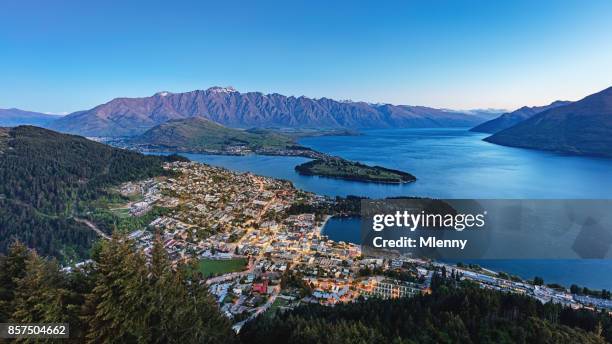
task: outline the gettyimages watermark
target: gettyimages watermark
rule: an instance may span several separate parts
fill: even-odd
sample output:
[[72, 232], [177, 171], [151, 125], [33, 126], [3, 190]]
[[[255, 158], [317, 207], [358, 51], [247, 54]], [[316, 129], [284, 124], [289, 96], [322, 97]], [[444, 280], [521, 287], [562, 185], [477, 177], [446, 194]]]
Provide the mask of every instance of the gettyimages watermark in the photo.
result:
[[612, 259], [612, 200], [476, 200], [387, 199], [383, 200], [361, 200], [361, 242], [363, 253], [373, 255], [390, 255], [405, 254], [417, 257], [442, 259]]

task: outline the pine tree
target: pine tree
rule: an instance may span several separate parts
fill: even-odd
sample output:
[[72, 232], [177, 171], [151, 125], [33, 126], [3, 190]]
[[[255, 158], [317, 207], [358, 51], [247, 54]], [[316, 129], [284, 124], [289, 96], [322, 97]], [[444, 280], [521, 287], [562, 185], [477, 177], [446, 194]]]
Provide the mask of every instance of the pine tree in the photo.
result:
[[26, 268], [26, 264], [29, 254], [27, 247], [18, 241], [12, 243], [6, 256], [0, 256], [0, 322], [8, 322], [8, 321], [14, 310], [14, 300], [17, 281], [25, 275]]
[[149, 276], [148, 302], [145, 308], [146, 343], [217, 343], [222, 342], [231, 343], [235, 338], [230, 326], [229, 320], [221, 315], [216, 303], [209, 293], [201, 278], [195, 271], [195, 267], [180, 265], [174, 270], [160, 239], [158, 237], [152, 248]]
[[142, 291], [135, 287], [138, 281], [144, 278], [142, 271], [144, 264], [136, 255], [129, 242], [115, 233], [110, 241], [104, 243], [100, 250], [95, 273], [95, 286], [89, 295], [87, 295], [85, 320], [88, 324], [88, 331], [85, 337], [89, 343], [112, 343], [131, 342], [135, 341], [137, 336], [136, 332], [142, 322], [140, 311], [137, 304], [129, 303], [143, 296], [136, 294]]
[[[76, 302], [76, 293], [67, 287], [67, 275], [61, 271], [58, 263], [54, 260], [47, 260], [38, 256], [35, 252], [31, 251], [26, 262], [25, 276], [17, 280], [17, 287], [15, 293], [15, 309], [9, 321], [19, 323], [69, 323], [71, 327], [71, 334], [73, 338], [77, 337], [82, 326], [79, 320], [80, 306]], [[43, 340], [31, 338], [22, 341], [29, 342], [54, 341], [50, 339]]]
[[[190, 324], [190, 330], [194, 336], [192, 342], [197, 343], [231, 343], [235, 342], [235, 335], [231, 328], [230, 321], [220, 313], [218, 306], [208, 291], [200, 276], [189, 273], [187, 269], [182, 269], [177, 272], [177, 278], [183, 286], [186, 291], [185, 297], [181, 303], [186, 303], [189, 305], [180, 322], [184, 322]], [[189, 323], [188, 318], [196, 319], [196, 321]]]
[[172, 274], [171, 265], [166, 252], [162, 244], [161, 239], [157, 236], [151, 251], [151, 260], [148, 277], [148, 288], [147, 303], [143, 309], [144, 315], [144, 325], [149, 330], [144, 333], [144, 340], [148, 343], [164, 343], [169, 341], [167, 330], [173, 326], [171, 322], [172, 316], [172, 311], [171, 306], [174, 301], [171, 296], [172, 285], [170, 284]]
[[103, 244], [98, 254], [95, 269], [95, 286], [88, 296], [84, 309], [88, 326], [86, 338], [89, 343], [114, 343], [125, 342], [148, 343], [232, 343], [235, 338], [228, 319], [221, 315], [217, 306], [200, 277], [193, 273], [193, 267], [179, 266], [174, 270], [159, 237], [154, 243], [149, 263], [142, 252], [135, 250], [126, 238], [116, 234], [109, 242]]

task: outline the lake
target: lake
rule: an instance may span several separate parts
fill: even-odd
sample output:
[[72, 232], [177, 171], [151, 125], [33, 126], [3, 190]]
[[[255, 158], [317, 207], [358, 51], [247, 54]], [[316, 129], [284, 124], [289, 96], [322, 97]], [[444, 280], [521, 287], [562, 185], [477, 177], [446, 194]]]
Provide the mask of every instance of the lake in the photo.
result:
[[239, 171], [250, 171], [257, 174], [291, 180], [297, 188], [330, 196], [356, 195], [377, 198], [393, 196], [425, 196], [443, 198], [567, 198], [605, 199], [612, 197], [612, 159], [579, 157], [496, 145], [481, 141], [487, 135], [469, 132], [465, 129], [398, 129], [365, 131], [363, 136], [328, 136], [304, 138], [299, 142], [316, 150], [369, 164], [402, 170], [413, 174], [419, 179], [414, 183], [397, 185], [364, 183], [320, 177], [301, 176], [294, 171], [295, 165], [309, 160], [305, 158], [249, 155], [245, 156], [230, 156], [195, 154], [182, 154], [191, 159]]
[[[297, 188], [330, 196], [356, 195], [377, 198], [393, 196], [424, 196], [440, 198], [549, 199], [612, 199], [612, 159], [570, 156], [547, 152], [500, 146], [481, 141], [487, 134], [470, 132], [466, 129], [437, 129], [426, 129], [367, 130], [361, 136], [326, 136], [300, 139], [301, 144], [326, 153], [361, 162], [405, 171], [414, 174], [418, 179], [415, 183], [398, 185], [392, 184], [376, 184], [339, 180], [321, 177], [301, 176], [294, 171], [294, 166], [309, 160], [297, 157], [243, 156], [223, 156], [196, 154], [183, 154], [190, 159], [239, 171], [247, 171], [266, 176], [291, 180]], [[484, 266], [513, 273], [528, 278], [538, 275], [544, 277], [545, 281], [567, 284], [575, 283], [591, 287], [612, 289], [612, 261], [583, 260], [579, 261], [493, 261], [481, 262]], [[325, 233], [335, 240], [344, 240], [360, 230], [358, 223], [332, 219], [325, 228]]]
[[[612, 289], [612, 262], [608, 260], [464, 260], [463, 263], [473, 263], [478, 264], [494, 271], [502, 271], [517, 275], [525, 279], [530, 279], [536, 276], [543, 277], [546, 283], [558, 283], [568, 287], [572, 284], [577, 284], [595, 289]], [[359, 244], [361, 240], [360, 235], [360, 219], [353, 217], [347, 218], [330, 218], [324, 228], [322, 234], [328, 235], [331, 239]], [[447, 261], [452, 264], [457, 261]]]

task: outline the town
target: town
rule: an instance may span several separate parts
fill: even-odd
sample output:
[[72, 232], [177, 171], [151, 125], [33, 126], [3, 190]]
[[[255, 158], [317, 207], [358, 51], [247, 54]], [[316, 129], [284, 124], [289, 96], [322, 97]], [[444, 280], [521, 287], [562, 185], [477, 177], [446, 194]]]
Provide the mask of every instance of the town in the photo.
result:
[[195, 262], [198, 269], [207, 278], [206, 282], [224, 314], [233, 321], [235, 330], [239, 331], [245, 322], [267, 311], [278, 309], [290, 309], [305, 303], [332, 305], [342, 302], [353, 302], [371, 297], [394, 298], [429, 293], [432, 276], [436, 273], [447, 273], [478, 284], [482, 287], [532, 296], [544, 303], [553, 302], [576, 308], [605, 309], [612, 312], [612, 301], [588, 296], [573, 294], [566, 290], [514, 279], [480, 267], [447, 264], [405, 256], [373, 257], [364, 256], [359, 245], [330, 240], [321, 231], [327, 221], [334, 213], [300, 212], [299, 209], [333, 209], [334, 200], [296, 189], [290, 182], [243, 173], [239, 173], [194, 162], [176, 162], [167, 164], [163, 167], [172, 173], [170, 177], [162, 177], [121, 185], [120, 192], [125, 196], [139, 195], [140, 200], [129, 204], [130, 216], [139, 216], [156, 207], [166, 210], [144, 229], [130, 233], [129, 237], [147, 253], [151, 252], [155, 233], [160, 233], [165, 247], [174, 262]]

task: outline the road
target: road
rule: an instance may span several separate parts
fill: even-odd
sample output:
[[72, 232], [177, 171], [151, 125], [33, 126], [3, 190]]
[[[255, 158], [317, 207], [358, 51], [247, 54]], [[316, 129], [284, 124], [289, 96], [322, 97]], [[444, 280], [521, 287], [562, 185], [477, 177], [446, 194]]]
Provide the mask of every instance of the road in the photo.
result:
[[249, 321], [255, 319], [259, 315], [263, 313], [270, 308], [275, 301], [280, 292], [280, 286], [276, 286], [265, 304], [257, 308], [257, 310], [248, 318], [242, 321], [235, 324], [232, 328], [238, 334], [243, 325]]
[[105, 239], [110, 240], [110, 236], [105, 233], [99, 229], [96, 225], [88, 220], [74, 217], [73, 219], [77, 222], [82, 223], [84, 224], [97, 233], [97, 234]]

